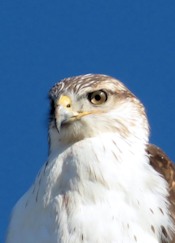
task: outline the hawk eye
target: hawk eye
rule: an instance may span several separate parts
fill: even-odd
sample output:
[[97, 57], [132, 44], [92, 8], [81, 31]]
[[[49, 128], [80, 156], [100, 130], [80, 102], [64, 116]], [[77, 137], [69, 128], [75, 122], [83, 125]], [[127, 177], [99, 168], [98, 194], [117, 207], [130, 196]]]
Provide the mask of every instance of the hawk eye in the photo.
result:
[[97, 91], [96, 91], [88, 94], [88, 98], [91, 103], [95, 105], [100, 105], [106, 102], [107, 98], [107, 96], [106, 92], [105, 92], [101, 90]]

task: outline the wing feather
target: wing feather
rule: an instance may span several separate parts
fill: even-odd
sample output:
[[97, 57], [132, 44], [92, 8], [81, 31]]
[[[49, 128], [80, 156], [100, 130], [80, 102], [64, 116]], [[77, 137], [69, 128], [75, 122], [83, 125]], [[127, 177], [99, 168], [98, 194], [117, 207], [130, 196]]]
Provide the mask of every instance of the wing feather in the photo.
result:
[[[170, 209], [171, 215], [173, 219], [174, 223], [175, 221], [175, 166], [173, 163], [163, 151], [158, 147], [154, 145], [150, 144], [149, 144], [147, 148], [148, 155], [150, 160], [150, 163], [156, 171], [163, 175], [163, 176], [166, 180], [168, 182], [169, 188], [169, 195]], [[175, 243], [175, 235], [174, 235], [172, 240], [171, 243]], [[164, 233], [165, 236], [166, 234], [166, 232], [162, 232]]]

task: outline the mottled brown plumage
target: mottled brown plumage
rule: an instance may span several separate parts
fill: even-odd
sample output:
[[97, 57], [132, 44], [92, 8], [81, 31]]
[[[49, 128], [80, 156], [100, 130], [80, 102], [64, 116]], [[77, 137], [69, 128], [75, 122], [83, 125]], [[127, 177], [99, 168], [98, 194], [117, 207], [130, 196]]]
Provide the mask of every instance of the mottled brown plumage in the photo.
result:
[[[171, 211], [171, 215], [175, 223], [175, 166], [173, 163], [163, 151], [158, 147], [154, 145], [150, 144], [149, 143], [147, 150], [150, 159], [150, 163], [156, 171], [163, 175], [163, 176], [166, 180], [168, 182], [169, 188], [169, 199], [171, 207], [170, 206]], [[171, 242], [171, 243], [175, 243], [175, 233]], [[164, 232], [164, 235], [166, 235], [166, 232]]]

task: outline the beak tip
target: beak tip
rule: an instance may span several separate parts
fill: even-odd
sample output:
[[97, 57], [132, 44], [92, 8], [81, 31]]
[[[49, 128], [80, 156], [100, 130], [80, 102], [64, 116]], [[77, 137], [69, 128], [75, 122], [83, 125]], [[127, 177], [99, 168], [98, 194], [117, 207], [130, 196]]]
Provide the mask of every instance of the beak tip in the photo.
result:
[[57, 130], [60, 135], [61, 127], [61, 123], [56, 121], [55, 124]]

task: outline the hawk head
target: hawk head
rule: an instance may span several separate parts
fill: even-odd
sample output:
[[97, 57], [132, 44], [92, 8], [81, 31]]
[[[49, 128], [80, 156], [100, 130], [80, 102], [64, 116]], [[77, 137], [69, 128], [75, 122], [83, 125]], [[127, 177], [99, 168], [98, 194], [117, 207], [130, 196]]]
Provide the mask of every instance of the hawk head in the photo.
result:
[[86, 138], [98, 136], [107, 133], [112, 133], [125, 139], [132, 139], [137, 138], [141, 140], [146, 144], [148, 140], [149, 130], [144, 108], [138, 99], [119, 81], [109, 76], [97, 74], [88, 74], [64, 79], [56, 84], [50, 91], [49, 95], [51, 103], [50, 116], [49, 136], [50, 140], [50, 148], [51, 150], [62, 144], [71, 144]]

